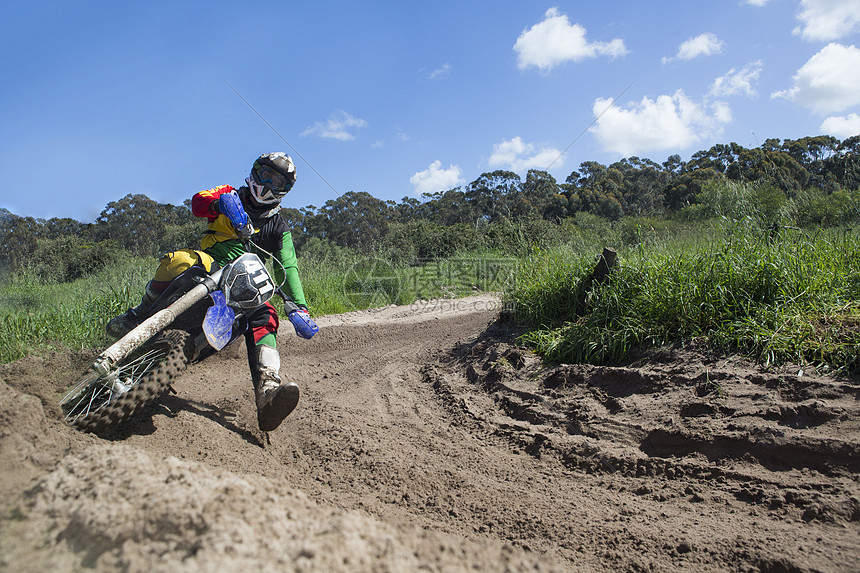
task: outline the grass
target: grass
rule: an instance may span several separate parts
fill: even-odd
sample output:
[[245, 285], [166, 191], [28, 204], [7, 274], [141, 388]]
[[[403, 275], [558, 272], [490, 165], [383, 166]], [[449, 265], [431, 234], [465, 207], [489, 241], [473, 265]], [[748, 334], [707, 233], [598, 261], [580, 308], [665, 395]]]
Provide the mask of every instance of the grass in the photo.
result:
[[[72, 283], [54, 283], [39, 281], [32, 272], [8, 276], [0, 284], [0, 363], [10, 362], [33, 352], [59, 347], [78, 349], [103, 347], [113, 341], [105, 335], [104, 326], [109, 319], [139, 303], [144, 286], [156, 269], [157, 261], [153, 259], [129, 258], [116, 266]], [[300, 273], [306, 297], [315, 316], [395, 304], [408, 304], [419, 298], [442, 298], [468, 295], [477, 290], [502, 290], [514, 267], [510, 258], [484, 253], [451, 258], [445, 261], [426, 261], [420, 265], [393, 264], [377, 258], [350, 254], [343, 256], [299, 259]], [[272, 301], [282, 314], [281, 303], [277, 298]]]
[[594, 259], [561, 247], [528, 259], [513, 288], [506, 294], [518, 317], [529, 329], [523, 340], [552, 362], [622, 363], [634, 349], [695, 340], [722, 352], [740, 352], [768, 364], [789, 361], [820, 363], [836, 368], [860, 366], [860, 237], [857, 232], [819, 231], [812, 235], [793, 229], [783, 229], [776, 237], [764, 231], [751, 219], [729, 222], [701, 234], [697, 240], [669, 240], [660, 245], [619, 249], [620, 266], [605, 284], [586, 290], [583, 280], [594, 267]]
[[147, 274], [151, 272], [143, 260], [128, 259], [119, 266], [71, 283], [44, 283], [29, 272], [6, 277], [0, 288], [0, 364], [25, 356], [31, 349], [43, 349], [60, 346], [75, 349], [102, 347], [107, 341], [103, 325], [112, 317], [127, 309], [135, 298], [139, 301], [141, 291], [139, 285], [145, 284]]

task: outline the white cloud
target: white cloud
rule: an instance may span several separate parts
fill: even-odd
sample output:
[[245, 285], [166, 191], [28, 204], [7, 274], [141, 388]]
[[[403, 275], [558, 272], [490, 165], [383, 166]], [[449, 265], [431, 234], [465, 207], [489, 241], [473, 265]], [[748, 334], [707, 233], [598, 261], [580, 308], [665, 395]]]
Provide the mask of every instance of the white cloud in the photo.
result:
[[634, 103], [626, 108], [610, 106], [612, 100], [599, 98], [593, 104], [593, 114], [599, 118], [589, 131], [594, 134], [605, 150], [628, 156], [654, 151], [686, 149], [706, 138], [720, 136], [724, 125], [731, 121], [731, 111], [724, 102], [697, 103], [688, 98], [681, 89], [671, 95], [660, 95], [654, 100], [645, 96], [640, 103]]
[[700, 56], [708, 56], [721, 53], [725, 45], [714, 33], [705, 33], [685, 41], [679, 46], [678, 52], [674, 58], [663, 58], [661, 63], [665, 63], [675, 60], [690, 60]]
[[452, 68], [451, 63], [445, 63], [439, 68], [435, 70], [428, 75], [429, 79], [434, 80], [441, 79], [449, 75]]
[[325, 122], [318, 122], [308, 128], [300, 135], [305, 136], [311, 135], [329, 139], [335, 139], [341, 141], [346, 141], [353, 140], [355, 137], [351, 130], [367, 127], [368, 123], [363, 119], [355, 117], [343, 110], [339, 109], [333, 112]]
[[846, 116], [832, 116], [825, 119], [820, 126], [820, 131], [825, 134], [831, 135], [840, 139], [845, 139], [856, 135], [860, 135], [860, 115], [853, 113]]
[[523, 31], [515, 43], [514, 48], [518, 55], [518, 67], [522, 70], [532, 65], [546, 72], [569, 60], [578, 61], [599, 56], [607, 56], [613, 59], [628, 53], [622, 39], [614, 39], [609, 42], [590, 42], [586, 40], [586, 29], [578, 24], [571, 24], [567, 16], [561, 13], [554, 7], [546, 11], [544, 20]]
[[801, 0], [801, 9], [797, 17], [801, 24], [793, 32], [806, 40], [815, 41], [830, 41], [839, 39], [850, 34], [860, 27], [860, 3], [856, 0]]
[[757, 81], [763, 68], [763, 60], [759, 60], [748, 64], [739, 70], [733, 68], [724, 75], [716, 79], [711, 87], [710, 94], [715, 97], [722, 97], [740, 95], [754, 96], [756, 93], [753, 87], [753, 83]]
[[465, 183], [460, 167], [455, 165], [450, 165], [448, 169], [442, 169], [441, 161], [436, 160], [426, 169], [416, 173], [411, 177], [409, 181], [415, 188], [415, 193], [418, 195], [451, 189]]
[[489, 167], [506, 167], [515, 172], [522, 172], [532, 168], [545, 169], [551, 164], [558, 166], [563, 165], [563, 158], [560, 158], [561, 152], [553, 147], [538, 146], [532, 143], [526, 143], [518, 136], [510, 140], [505, 140], [493, 146], [493, 152], [488, 161]]
[[754, 6], [759, 7], [765, 6], [769, 1], [770, 0], [747, 0], [747, 3]]
[[785, 98], [793, 101], [816, 112], [825, 113], [840, 112], [853, 106], [860, 104], [860, 50], [853, 45], [847, 47], [841, 44], [831, 43], [816, 54], [799, 69], [793, 78], [794, 84], [792, 88], [772, 93], [771, 98]]

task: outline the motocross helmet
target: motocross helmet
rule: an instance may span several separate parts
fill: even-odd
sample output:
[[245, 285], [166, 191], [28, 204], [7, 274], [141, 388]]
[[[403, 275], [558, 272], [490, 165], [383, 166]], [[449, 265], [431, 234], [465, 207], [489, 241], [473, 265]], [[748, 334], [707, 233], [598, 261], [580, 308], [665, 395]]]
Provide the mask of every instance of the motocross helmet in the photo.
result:
[[262, 154], [254, 163], [249, 176], [246, 180], [252, 201], [260, 206], [276, 207], [293, 186], [296, 180], [296, 168], [290, 156], [282, 152]]

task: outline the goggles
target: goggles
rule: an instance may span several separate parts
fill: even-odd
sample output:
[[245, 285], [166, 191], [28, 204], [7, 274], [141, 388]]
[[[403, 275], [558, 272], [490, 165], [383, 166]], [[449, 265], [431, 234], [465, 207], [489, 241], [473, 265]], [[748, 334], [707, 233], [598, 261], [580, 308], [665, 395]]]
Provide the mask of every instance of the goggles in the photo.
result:
[[269, 188], [277, 194], [281, 195], [286, 193], [291, 189], [295, 182], [295, 177], [293, 173], [291, 177], [286, 177], [268, 166], [264, 165], [253, 170], [253, 177], [257, 183]]

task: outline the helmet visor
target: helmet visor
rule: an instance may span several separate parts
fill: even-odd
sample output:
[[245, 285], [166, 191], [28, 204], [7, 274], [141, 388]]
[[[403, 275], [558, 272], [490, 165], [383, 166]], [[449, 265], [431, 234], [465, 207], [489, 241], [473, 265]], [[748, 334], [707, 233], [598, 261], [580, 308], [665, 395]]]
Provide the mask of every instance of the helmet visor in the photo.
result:
[[294, 184], [295, 180], [295, 175], [291, 173], [290, 176], [285, 176], [268, 166], [264, 165], [253, 170], [254, 177], [257, 183], [269, 188], [277, 194], [282, 196], [288, 192]]

